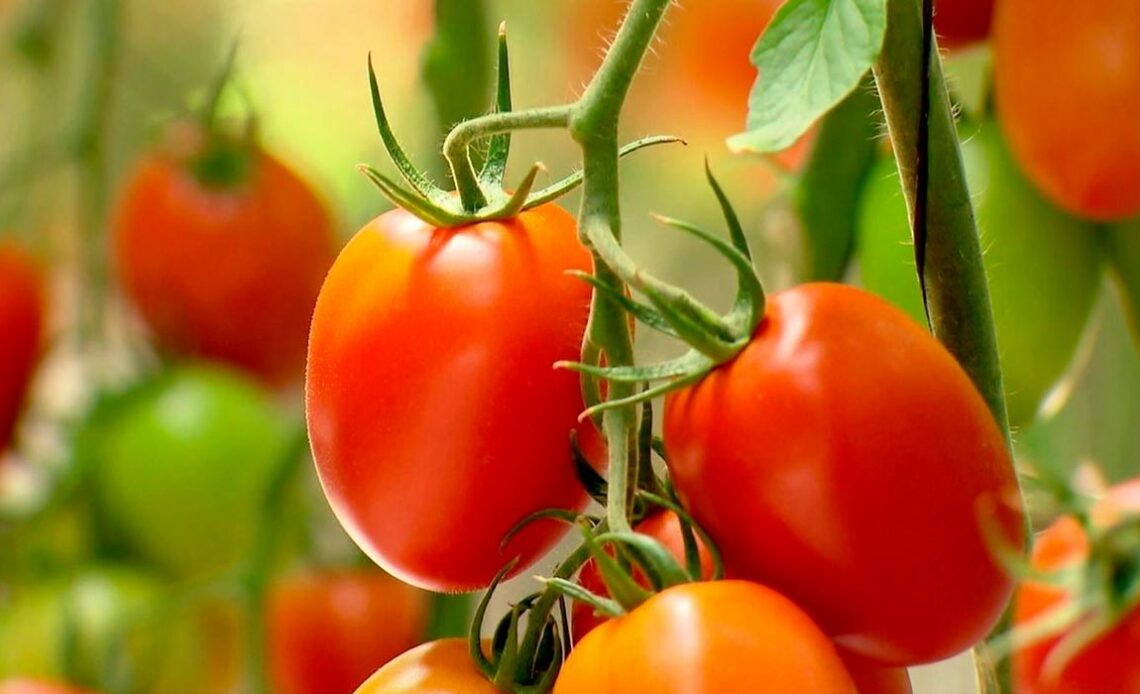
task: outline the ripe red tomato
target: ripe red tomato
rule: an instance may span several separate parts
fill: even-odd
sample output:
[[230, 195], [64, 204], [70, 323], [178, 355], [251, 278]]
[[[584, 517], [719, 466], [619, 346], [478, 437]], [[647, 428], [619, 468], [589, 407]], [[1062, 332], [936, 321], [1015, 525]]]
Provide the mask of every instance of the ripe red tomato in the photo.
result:
[[424, 644], [397, 657], [379, 670], [356, 690], [355, 694], [422, 694], [426, 692], [433, 694], [501, 694], [473, 664], [469, 655], [467, 641], [463, 639], [447, 639]]
[[[644, 519], [634, 528], [636, 532], [652, 537], [664, 545], [683, 566], [685, 561], [684, 541], [680, 523], [675, 513], [668, 511], [658, 511]], [[574, 601], [571, 612], [573, 639], [576, 644], [596, 627], [609, 619], [605, 616], [597, 613], [586, 602]], [[585, 564], [579, 572], [578, 581], [582, 586], [599, 595], [608, 597], [609, 594], [595, 562], [591, 560]], [[707, 580], [711, 578], [714, 570], [712, 559], [707, 549], [697, 538], [702, 568], [702, 577]], [[634, 576], [642, 586], [649, 587], [648, 579], [638, 571]]]
[[1016, 496], [1016, 478], [1001, 432], [965, 372], [933, 337], [886, 301], [853, 287], [824, 283], [803, 285], [773, 296], [752, 341], [734, 360], [713, 371], [699, 383], [667, 397], [663, 426], [670, 471], [684, 504], [717, 543], [730, 574], [772, 586], [803, 606], [843, 647], [884, 664], [905, 665], [946, 658], [978, 641], [998, 618], [1012, 590], [1012, 582], [992, 559], [980, 524], [996, 523], [1014, 544], [1021, 540], [1021, 515], [1007, 502]]
[[0, 694], [91, 694], [87, 691], [55, 683], [37, 680], [18, 679], [0, 682]]
[[989, 36], [994, 12], [994, 0], [936, 0], [934, 8], [935, 27], [941, 46], [950, 49], [960, 48], [986, 40]]
[[1140, 4], [1133, 0], [1102, 0], [1080, 3], [1069, 0], [1003, 0], [997, 7], [994, 32], [995, 88], [999, 116], [1013, 151], [1027, 174], [1056, 204], [1072, 212], [1098, 220], [1120, 219], [1140, 213], [1140, 132], [1135, 116], [1140, 109]]
[[261, 149], [252, 151], [245, 176], [237, 183], [208, 185], [197, 178], [191, 166], [202, 153], [200, 136], [189, 141], [152, 154], [140, 164], [127, 185], [119, 206], [114, 251], [120, 280], [161, 346], [174, 352], [225, 361], [248, 370], [277, 386], [300, 378], [303, 372], [307, 331], [320, 284], [335, 255], [336, 241], [328, 211], [310, 187], [285, 165]]
[[268, 602], [269, 658], [274, 693], [283, 694], [319, 694], [353, 691], [379, 667], [420, 642], [427, 626], [429, 605], [428, 595], [374, 569], [300, 576], [282, 581], [272, 589]]
[[590, 271], [592, 257], [578, 241], [574, 218], [554, 205], [545, 205], [507, 221], [486, 222], [455, 229], [436, 229], [401, 209], [380, 216], [358, 233], [337, 259], [320, 293], [311, 331], [306, 396], [309, 431], [317, 469], [330, 504], [349, 534], [386, 571], [414, 585], [443, 592], [484, 588], [511, 557], [520, 556], [520, 571], [546, 552], [568, 528], [551, 520], [530, 525], [499, 550], [504, 534], [527, 515], [546, 508], [580, 509], [587, 499], [575, 475], [568, 440], [582, 406], [577, 375], [551, 368], [555, 361], [578, 358], [591, 293], [586, 284], [566, 274], [569, 269]]
[[[1047, 639], [1014, 652], [1014, 665], [1019, 694], [1101, 694], [1105, 692], [1135, 693], [1140, 689], [1140, 608], [1135, 608], [1116, 627], [1088, 646], [1053, 678], [1043, 671], [1045, 661], [1062, 636]], [[1053, 571], [1085, 562], [1089, 555], [1089, 542], [1084, 530], [1076, 519], [1067, 516], [1059, 519], [1036, 538], [1032, 556], [1032, 566], [1039, 571]], [[1062, 588], [1036, 582], [1027, 582], [1019, 585], [1015, 605], [1015, 624], [1022, 625], [1072, 599]], [[1140, 480], [1115, 488], [1098, 510], [1109, 511], [1109, 507], [1128, 509], [1134, 513], [1140, 511]]]
[[0, 243], [0, 336], [0, 400], [0, 452], [11, 443], [14, 428], [29, 386], [40, 349], [44, 322], [44, 301], [42, 280], [38, 266], [25, 252], [13, 244]]
[[655, 595], [632, 612], [600, 625], [574, 648], [559, 674], [554, 690], [555, 694], [658, 694], [702, 692], [765, 692], [771, 694], [855, 694], [856, 689], [833, 645], [807, 614], [781, 594], [760, 585], [740, 580], [680, 584]]

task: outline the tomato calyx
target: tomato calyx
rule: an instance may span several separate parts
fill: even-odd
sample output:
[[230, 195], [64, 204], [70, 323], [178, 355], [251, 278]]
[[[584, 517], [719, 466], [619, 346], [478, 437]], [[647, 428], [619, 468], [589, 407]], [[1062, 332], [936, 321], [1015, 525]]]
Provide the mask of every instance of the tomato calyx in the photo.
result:
[[752, 253], [738, 216], [706, 160], [705, 166], [706, 178], [716, 197], [729, 231], [730, 241], [725, 240], [686, 222], [657, 215], [657, 221], [689, 234], [708, 245], [732, 265], [737, 275], [737, 291], [731, 310], [720, 316], [679, 288], [670, 285], [635, 267], [614, 267], [621, 279], [646, 297], [648, 304], [628, 296], [621, 288], [598, 277], [574, 273], [613, 301], [634, 318], [649, 327], [688, 344], [692, 348], [681, 357], [651, 365], [607, 367], [599, 363], [559, 362], [556, 367], [570, 369], [591, 378], [626, 384], [657, 383], [629, 397], [588, 403], [582, 419], [610, 409], [642, 403], [695, 383], [716, 367], [732, 359], [747, 346], [764, 316], [766, 301], [764, 289], [752, 261]]
[[[545, 170], [541, 163], [535, 163], [511, 193], [504, 188], [504, 179], [511, 146], [511, 129], [488, 135], [488, 148], [480, 170], [476, 174], [467, 147], [463, 148], [462, 162], [448, 159], [458, 191], [447, 191], [437, 185], [411, 161], [395, 136], [386, 114], [372, 61], [369, 54], [368, 69], [373, 108], [379, 134], [388, 155], [407, 187], [401, 185], [372, 166], [361, 164], [358, 168], [392, 203], [407, 210], [427, 223], [440, 228], [454, 228], [480, 222], [513, 218], [523, 212], [556, 200], [581, 185], [584, 173], [579, 170], [545, 188], [534, 190], [538, 175]], [[498, 41], [498, 76], [495, 103], [490, 113], [506, 114], [512, 111], [512, 95], [510, 83], [510, 64], [504, 23], [500, 27]], [[684, 142], [673, 136], [655, 136], [641, 139], [626, 145], [619, 152], [620, 157], [653, 145]]]

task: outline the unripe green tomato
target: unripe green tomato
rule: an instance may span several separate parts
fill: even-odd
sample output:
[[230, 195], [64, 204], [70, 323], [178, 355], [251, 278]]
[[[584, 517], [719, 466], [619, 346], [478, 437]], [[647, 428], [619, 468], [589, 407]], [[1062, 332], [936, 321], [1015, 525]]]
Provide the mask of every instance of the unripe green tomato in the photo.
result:
[[[1067, 371], [1097, 296], [1102, 263], [1094, 228], [1048, 204], [1017, 169], [996, 128], [992, 123], [963, 139], [962, 147], [968, 182], [973, 197], [988, 278], [1010, 422], [1014, 426], [1031, 423], [1046, 398]], [[926, 320], [916, 273], [908, 217], [894, 161], [890, 157], [879, 162], [868, 179], [858, 216], [858, 244], [862, 281], [867, 288], [891, 301], [923, 324]]]
[[29, 584], [18, 584], [0, 603], [0, 680], [8, 677], [37, 678], [71, 682], [97, 688], [116, 686], [129, 693], [178, 694], [196, 692], [204, 641], [184, 612], [180, 612], [159, 581], [145, 573], [125, 567], [91, 566], [69, 575]]
[[291, 429], [266, 392], [250, 380], [234, 372], [211, 366], [192, 365], [179, 367], [132, 390], [101, 407], [87, 427], [87, 437], [79, 445], [88, 456], [99, 512], [114, 536], [135, 552], [182, 576], [203, 576], [232, 569], [251, 549], [267, 490], [291, 445]]

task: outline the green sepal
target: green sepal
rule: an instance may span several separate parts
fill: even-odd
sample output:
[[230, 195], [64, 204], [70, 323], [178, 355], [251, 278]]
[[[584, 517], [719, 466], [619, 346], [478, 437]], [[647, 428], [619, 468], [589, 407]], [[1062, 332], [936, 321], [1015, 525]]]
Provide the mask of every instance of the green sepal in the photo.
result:
[[373, 66], [371, 52], [368, 56], [368, 72], [372, 101], [377, 127], [387, 153], [401, 175], [421, 197], [434, 201], [447, 197], [447, 193], [437, 186], [415, 167], [398, 141], [387, 118], [383, 105], [377, 80]]
[[671, 553], [656, 539], [637, 533], [609, 532], [597, 536], [596, 540], [600, 543], [610, 543], [629, 554], [635, 563], [648, 578], [655, 591], [689, 582], [689, 575], [677, 562]]
[[613, 599], [626, 611], [631, 611], [651, 597], [652, 593], [639, 586], [626, 569], [619, 565], [618, 561], [605, 550], [595, 537], [591, 528], [583, 526], [581, 528], [585, 543], [604, 583]]
[[[655, 506], [664, 508], [677, 516], [682, 528], [683, 538], [691, 538], [694, 532], [699, 536], [709, 554], [714, 566], [712, 580], [720, 580], [724, 575], [723, 559], [715, 543], [709, 534], [703, 528], [676, 499], [675, 491], [670, 487], [668, 498], [641, 490], [637, 492], [638, 497]], [[696, 542], [692, 543], [691, 554], [689, 543], [686, 539], [686, 560], [693, 580], [699, 580], [702, 574]]]
[[544, 584], [571, 599], [588, 604], [597, 611], [611, 618], [618, 617], [625, 613], [620, 603], [613, 599], [600, 596], [587, 589], [575, 582], [560, 578], [539, 578]]
[[703, 373], [712, 365], [708, 358], [696, 351], [691, 351], [679, 357], [658, 364], [615, 367], [595, 366], [577, 362], [556, 362], [555, 367], [595, 376], [612, 382], [627, 383], [644, 383], [677, 378], [699, 372]]
[[606, 479], [596, 471], [590, 462], [582, 452], [577, 440], [577, 433], [572, 431], [571, 438], [572, 459], [575, 467], [576, 477], [591, 498], [604, 507], [607, 503], [608, 483]]
[[654, 308], [631, 298], [608, 282], [595, 275], [577, 270], [569, 270], [568, 274], [589, 283], [594, 289], [604, 294], [637, 320], [648, 327], [671, 337], [679, 337], [677, 333], [660, 312]]
[[504, 549], [511, 539], [527, 526], [539, 520], [554, 520], [564, 522], [572, 525], [577, 524], [582, 520], [589, 517], [576, 511], [564, 509], [551, 508], [536, 511], [526, 516], [509, 529], [500, 542], [500, 550]]
[[519, 564], [519, 558], [515, 557], [508, 562], [499, 570], [477, 605], [468, 635], [468, 645], [469, 655], [473, 663], [492, 683], [496, 676], [496, 664], [491, 662], [483, 651], [482, 640], [482, 631], [484, 619], [492, 597], [495, 591], [505, 578]]
[[[510, 131], [490, 138], [486, 159], [479, 175], [480, 183], [495, 188], [501, 188], [504, 180], [512, 139]], [[495, 106], [494, 111], [504, 113], [512, 110], [512, 97], [509, 52], [506, 34], [506, 22], [500, 24], [498, 38], [498, 71]]]
[[[534, 193], [527, 202], [523, 209], [528, 210], [555, 200], [572, 191], [583, 182], [583, 170], [578, 170], [555, 183]], [[673, 136], [650, 136], [627, 144], [619, 150], [619, 159], [624, 157], [641, 149], [657, 145], [678, 143], [687, 144], [683, 139]]]

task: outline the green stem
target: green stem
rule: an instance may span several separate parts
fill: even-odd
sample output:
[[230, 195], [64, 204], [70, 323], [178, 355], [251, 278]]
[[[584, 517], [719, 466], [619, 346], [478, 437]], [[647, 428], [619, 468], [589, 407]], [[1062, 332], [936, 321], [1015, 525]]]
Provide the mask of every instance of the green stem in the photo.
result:
[[[934, 334], [958, 360], [984, 398], [1009, 446], [1010, 436], [990, 300], [975, 216], [967, 184], [953, 113], [936, 45], [932, 45], [930, 57], [927, 160], [929, 173], [926, 194], [926, 240], [916, 239], [916, 247], [925, 250], [918, 264]], [[922, 70], [914, 68], [923, 64], [923, 18], [920, 0], [888, 0], [888, 23], [882, 53], [873, 67], [905, 194], [912, 211], [918, 194], [917, 171], [923, 79]], [[1000, 692], [1012, 692], [1012, 675], [1008, 657], [996, 665]], [[1011, 614], [1008, 608], [990, 638], [1005, 633], [1011, 625]], [[1026, 533], [1031, 528], [1026, 518]]]
[[567, 126], [572, 112], [573, 106], [564, 106], [551, 107], [491, 114], [457, 124], [446, 137], [443, 147], [443, 153], [450, 167], [452, 175], [464, 207], [468, 212], [476, 212], [488, 203], [480, 187], [470, 156], [469, 147], [476, 140], [523, 129], [563, 128]]
[[[928, 234], [925, 245], [924, 282], [934, 334], [959, 361], [985, 399], [997, 423], [1008, 439], [1008, 422], [990, 300], [974, 212], [966, 180], [953, 113], [940, 61], [935, 53], [930, 63], [929, 172], [927, 219]], [[888, 0], [888, 26], [881, 55], [873, 67], [905, 194], [911, 209], [917, 196], [916, 167], [918, 156], [919, 108], [921, 93], [921, 71], [914, 68], [922, 64], [922, 20], [919, 0]]]
[[[595, 272], [598, 277], [625, 291], [620, 269], [630, 261], [620, 246], [621, 228], [618, 164], [618, 121], [631, 84], [669, 5], [669, 0], [634, 0], [607, 56], [572, 113], [569, 123], [571, 134], [582, 148], [585, 178], [579, 231], [595, 255]], [[606, 411], [603, 417], [603, 428], [609, 447], [609, 485], [607, 516], [609, 527], [616, 532], [629, 531], [633, 495], [638, 477], [637, 432], [639, 421], [636, 407], [620, 407]], [[595, 292], [584, 352], [600, 349], [610, 367], [633, 365], [633, 334], [621, 307], [602, 293]], [[610, 383], [607, 398], [613, 400], [629, 397], [636, 392], [636, 384]]]
[[90, 23], [92, 34], [87, 62], [88, 73], [84, 81], [86, 88], [79, 102], [84, 106], [78, 118], [77, 137], [77, 161], [79, 168], [79, 225], [82, 243], [80, 260], [81, 282], [78, 337], [81, 343], [99, 342], [103, 337], [107, 277], [105, 257], [106, 207], [108, 192], [107, 172], [106, 133], [117, 63], [117, 47], [119, 43], [120, 11], [118, 0], [92, 0]]

